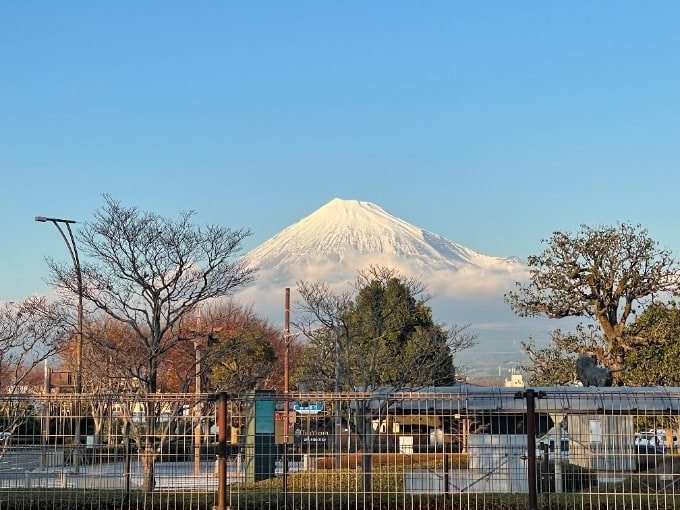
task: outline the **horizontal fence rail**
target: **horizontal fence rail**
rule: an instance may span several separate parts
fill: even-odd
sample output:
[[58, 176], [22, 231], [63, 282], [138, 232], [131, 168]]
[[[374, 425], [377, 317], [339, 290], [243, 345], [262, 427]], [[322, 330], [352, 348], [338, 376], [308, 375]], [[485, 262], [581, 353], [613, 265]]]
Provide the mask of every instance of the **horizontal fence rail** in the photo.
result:
[[360, 393], [281, 393], [261, 391], [240, 395], [161, 394], [150, 396], [115, 394], [0, 395], [0, 508], [205, 508], [221, 510], [244, 508], [617, 508], [680, 508], [680, 459], [678, 451], [680, 388], [486, 388], [463, 385], [454, 387], [399, 391], [387, 389]]

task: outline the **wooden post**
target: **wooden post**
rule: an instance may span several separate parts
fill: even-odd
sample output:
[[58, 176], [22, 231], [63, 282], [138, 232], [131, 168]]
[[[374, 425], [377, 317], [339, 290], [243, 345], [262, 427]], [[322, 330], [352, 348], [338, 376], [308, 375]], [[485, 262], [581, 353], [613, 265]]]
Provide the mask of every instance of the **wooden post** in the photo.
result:
[[288, 456], [289, 430], [289, 369], [290, 333], [290, 288], [285, 288], [284, 331], [285, 352], [284, 355], [284, 411], [283, 434], [283, 446], [282, 471], [282, 481], [285, 499], [287, 502], [288, 470]]
[[223, 392], [218, 395], [217, 420], [218, 429], [217, 462], [218, 491], [217, 502], [213, 510], [227, 510], [226, 498], [227, 480], [227, 402], [228, 398], [227, 394]]

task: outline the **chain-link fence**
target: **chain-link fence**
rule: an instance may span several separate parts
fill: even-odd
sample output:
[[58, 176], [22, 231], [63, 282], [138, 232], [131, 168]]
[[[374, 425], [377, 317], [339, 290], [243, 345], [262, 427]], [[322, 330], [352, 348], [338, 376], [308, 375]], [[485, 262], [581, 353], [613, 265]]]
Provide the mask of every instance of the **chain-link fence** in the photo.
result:
[[459, 508], [680, 508], [680, 459], [677, 447], [680, 388], [490, 388], [459, 386], [407, 392], [387, 391], [336, 394], [259, 392], [235, 397], [226, 395], [16, 395], [0, 397], [0, 508], [151, 508]]

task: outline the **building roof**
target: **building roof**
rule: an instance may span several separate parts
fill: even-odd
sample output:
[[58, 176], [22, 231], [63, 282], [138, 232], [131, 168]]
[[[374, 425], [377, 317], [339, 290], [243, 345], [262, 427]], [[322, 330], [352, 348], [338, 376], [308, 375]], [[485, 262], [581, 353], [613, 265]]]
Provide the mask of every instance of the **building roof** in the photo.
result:
[[364, 404], [375, 410], [388, 405], [390, 409], [399, 409], [405, 412], [445, 412], [449, 414], [466, 414], [485, 411], [504, 412], [526, 412], [526, 399], [532, 392], [535, 397], [535, 408], [537, 412], [555, 411], [574, 413], [603, 413], [612, 414], [637, 412], [641, 413], [654, 412], [668, 414], [680, 414], [680, 387], [589, 387], [567, 386], [541, 387], [519, 389], [510, 387], [484, 387], [464, 384], [454, 386], [421, 388], [416, 390], [408, 390], [389, 388], [382, 388], [364, 394]]

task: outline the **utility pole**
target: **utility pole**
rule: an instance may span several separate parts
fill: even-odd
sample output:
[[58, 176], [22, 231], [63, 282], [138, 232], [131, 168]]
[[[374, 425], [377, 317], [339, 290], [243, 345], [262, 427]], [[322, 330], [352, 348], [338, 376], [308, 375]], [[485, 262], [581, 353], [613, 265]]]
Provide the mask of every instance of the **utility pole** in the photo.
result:
[[283, 443], [284, 451], [282, 465], [284, 494], [287, 499], [288, 458], [289, 428], [289, 377], [289, 367], [290, 343], [291, 339], [290, 332], [290, 288], [285, 288], [284, 317], [284, 342], [285, 346], [284, 357], [284, 402]]

